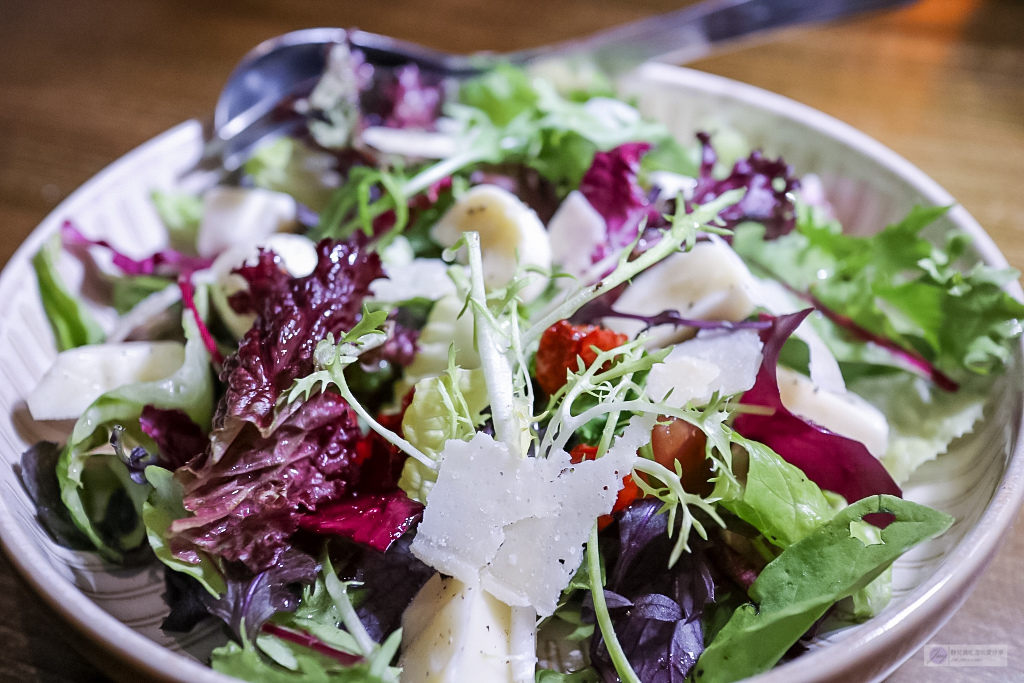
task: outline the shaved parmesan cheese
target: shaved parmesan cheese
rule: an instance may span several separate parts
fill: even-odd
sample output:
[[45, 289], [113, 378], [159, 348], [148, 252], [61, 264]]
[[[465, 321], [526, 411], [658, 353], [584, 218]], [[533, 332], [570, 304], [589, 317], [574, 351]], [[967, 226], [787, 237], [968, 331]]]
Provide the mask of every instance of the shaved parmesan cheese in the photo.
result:
[[457, 292], [454, 283], [448, 276], [448, 265], [437, 259], [417, 258], [399, 266], [385, 263], [383, 269], [386, 277], [377, 279], [370, 283], [371, 296], [367, 301], [398, 303], [418, 299], [425, 299], [436, 301]]
[[[684, 317], [695, 319], [739, 321], [750, 315], [754, 309], [752, 294], [754, 283], [753, 277], [738, 255], [723, 241], [698, 242], [690, 251], [673, 254], [637, 276], [615, 303], [614, 309], [644, 315], [653, 315], [666, 310], [676, 310]], [[661, 346], [693, 336], [693, 329], [664, 325], [651, 328], [647, 335], [651, 345]], [[643, 321], [614, 318], [606, 318], [605, 325], [618, 332], [634, 337], [645, 328]]]
[[697, 179], [668, 171], [661, 170], [651, 172], [648, 176], [649, 183], [659, 189], [661, 198], [676, 198], [681, 193], [685, 200], [691, 200], [698, 183]]
[[436, 573], [423, 587], [403, 614], [403, 653], [400, 661], [402, 683], [462, 683], [466, 681], [512, 682], [511, 652], [512, 609], [476, 586], [467, 585], [454, 578], [443, 578]]
[[35, 420], [77, 419], [100, 395], [132, 383], [157, 381], [173, 375], [183, 364], [185, 356], [184, 345], [175, 341], [147, 342], [139, 341], [90, 345], [62, 351], [25, 401]]
[[651, 398], [677, 408], [690, 403], [696, 406], [705, 405], [716, 391], [723, 396], [730, 396], [753, 388], [762, 357], [761, 353], [762, 345], [758, 332], [754, 330], [740, 330], [736, 332], [703, 334], [694, 339], [676, 345], [663, 363], [654, 366], [648, 375], [647, 392]]
[[578, 190], [574, 190], [567, 196], [548, 223], [548, 233], [551, 244], [552, 261], [562, 266], [564, 271], [577, 277], [582, 277], [593, 265], [592, 257], [598, 248], [605, 242], [607, 229], [606, 222], [603, 217]]
[[826, 429], [864, 444], [868, 451], [877, 458], [881, 458], [886, 452], [888, 445], [888, 423], [884, 414], [861, 397], [851, 392], [836, 393], [823, 390], [802, 374], [781, 366], [777, 370], [780, 395], [783, 405], [792, 412]]
[[624, 476], [631, 471], [637, 449], [649, 440], [655, 416], [635, 417], [603, 458], [572, 465], [568, 454], [560, 450], [547, 458], [518, 458], [487, 434], [477, 433], [470, 442], [450, 440], [444, 449], [437, 482], [427, 498], [427, 506], [411, 550], [418, 558], [438, 570], [473, 586], [478, 582], [489, 592], [511, 606], [531, 606], [542, 616], [552, 615], [560, 595], [582, 561], [582, 548], [597, 517], [611, 511]]
[[443, 133], [431, 132], [415, 129], [402, 129], [379, 126], [372, 126], [364, 129], [361, 134], [362, 142], [386, 154], [393, 154], [426, 159], [442, 159], [453, 155], [456, 150], [456, 140], [451, 136]]

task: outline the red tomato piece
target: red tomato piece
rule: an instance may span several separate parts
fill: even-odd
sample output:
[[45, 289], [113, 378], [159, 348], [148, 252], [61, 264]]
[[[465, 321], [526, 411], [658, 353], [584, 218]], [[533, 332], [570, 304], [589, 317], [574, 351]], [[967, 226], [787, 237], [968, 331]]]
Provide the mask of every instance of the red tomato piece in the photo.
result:
[[709, 495], [714, 487], [710, 479], [713, 474], [710, 460], [706, 456], [706, 437], [700, 429], [682, 419], [672, 419], [669, 424], [659, 424], [655, 426], [652, 436], [652, 448], [655, 461], [664, 466], [671, 471], [675, 472], [675, 462], [679, 461], [682, 471], [681, 482], [685, 491], [703, 496]]
[[592, 364], [596, 358], [596, 354], [592, 347], [596, 347], [602, 350], [609, 350], [623, 344], [629, 337], [598, 326], [588, 325], [573, 325], [566, 320], [562, 320], [549, 327], [542, 335], [536, 357], [536, 377], [541, 388], [550, 395], [555, 393], [565, 384], [568, 370], [578, 370], [578, 359], [582, 359], [586, 367]]

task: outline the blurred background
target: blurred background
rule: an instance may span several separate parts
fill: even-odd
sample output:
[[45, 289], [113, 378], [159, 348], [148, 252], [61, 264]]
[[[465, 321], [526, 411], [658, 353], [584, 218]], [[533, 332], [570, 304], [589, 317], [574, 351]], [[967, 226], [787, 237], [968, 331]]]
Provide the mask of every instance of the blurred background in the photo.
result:
[[[523, 0], [389, 0], [385, 2], [275, 0], [0, 0], [0, 262], [4, 264], [28, 233], [69, 193], [122, 154], [185, 119], [210, 117], [217, 96], [235, 63], [258, 42], [291, 30], [313, 26], [356, 27], [450, 51], [514, 50], [562, 40], [683, 6], [686, 0]], [[790, 30], [764, 42], [691, 63], [691, 67], [754, 84], [818, 108], [862, 130], [902, 154], [948, 189], [986, 228], [1014, 266], [1024, 268], [1024, 2], [1017, 0], [922, 0], [904, 10], [856, 19], [837, 26]], [[889, 679], [894, 682], [1024, 681], [1024, 579], [1020, 571], [1024, 534], [1020, 521], [975, 594], [932, 641], [945, 644], [1008, 644], [1009, 669], [926, 669], [919, 653]], [[61, 624], [46, 614], [0, 554], [0, 679], [7, 681], [108, 681], [64, 644]]]

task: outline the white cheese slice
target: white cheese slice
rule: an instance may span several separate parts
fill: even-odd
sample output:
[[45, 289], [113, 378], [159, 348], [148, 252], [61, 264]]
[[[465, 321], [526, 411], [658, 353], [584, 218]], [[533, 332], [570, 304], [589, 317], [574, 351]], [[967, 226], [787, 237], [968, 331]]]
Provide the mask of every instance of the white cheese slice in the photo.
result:
[[[668, 257], [635, 278], [614, 305], [615, 310], [652, 316], [665, 310], [676, 310], [683, 317], [694, 319], [739, 321], [750, 315], [754, 309], [752, 294], [754, 283], [753, 277], [739, 256], [723, 241], [698, 242], [690, 251], [677, 253]], [[648, 332], [649, 343], [653, 346], [663, 346], [694, 335], [692, 329], [663, 325], [651, 328]], [[613, 330], [634, 337], [646, 326], [642, 321], [606, 317], [604, 324]]]
[[435, 301], [456, 293], [455, 284], [448, 275], [448, 265], [437, 259], [417, 258], [401, 265], [392, 265], [385, 263], [383, 269], [386, 277], [377, 279], [370, 283], [371, 296], [368, 301], [391, 303], [398, 303], [419, 298]]
[[592, 256], [601, 244], [605, 242], [607, 230], [606, 220], [577, 189], [567, 196], [548, 223], [548, 233], [551, 245], [552, 261], [562, 266], [564, 271], [577, 277], [584, 275], [593, 265]]
[[[510, 283], [519, 267], [526, 268], [532, 266], [547, 271], [551, 266], [551, 247], [547, 232], [535, 212], [512, 193], [496, 185], [484, 184], [471, 188], [451, 207], [431, 230], [431, 238], [445, 247], [453, 246], [464, 232], [477, 231], [480, 236], [483, 276], [487, 289], [499, 289]], [[536, 298], [547, 287], [547, 279], [533, 272], [531, 282], [519, 293], [523, 300], [529, 302]]]
[[624, 476], [630, 473], [637, 449], [649, 440], [655, 417], [635, 417], [602, 459], [572, 465], [567, 452], [554, 452], [547, 458], [519, 458], [508, 453], [507, 447], [481, 432], [468, 442], [449, 440], [443, 452], [438, 479], [431, 492], [411, 552], [436, 569], [469, 584], [480, 583], [492, 594], [511, 605], [533, 607], [541, 617], [553, 614], [559, 596], [579, 566], [585, 541], [596, 518], [611, 511]]
[[701, 334], [696, 338], [676, 345], [663, 363], [653, 366], [647, 379], [647, 392], [651, 399], [679, 408], [690, 402], [696, 406], [704, 406], [716, 391], [722, 396], [730, 396], [753, 388], [762, 358], [762, 344], [757, 330], [739, 330], [727, 333]]
[[196, 247], [200, 256], [212, 258], [235, 245], [259, 243], [274, 233], [291, 228], [296, 221], [297, 207], [295, 200], [288, 194], [257, 188], [219, 187], [210, 188], [203, 196], [203, 215], [198, 231]]
[[433, 132], [416, 129], [402, 129], [379, 126], [371, 126], [363, 130], [360, 135], [362, 142], [383, 153], [428, 159], [442, 159], [452, 156], [456, 151], [456, 138], [441, 132]]
[[151, 342], [138, 341], [84, 346], [64, 351], [59, 354], [50, 368], [25, 400], [35, 420], [77, 419], [100, 395], [132, 383], [157, 381], [173, 375], [184, 362], [185, 354], [184, 345], [174, 341]]
[[668, 171], [660, 170], [651, 172], [648, 176], [648, 180], [650, 184], [658, 188], [662, 197], [667, 198], [676, 198], [681, 193], [684, 199], [689, 200], [691, 199], [698, 183], [697, 179]]
[[810, 379], [799, 373], [781, 366], [777, 370], [781, 400], [784, 406], [793, 413], [831, 431], [864, 444], [868, 451], [877, 458], [881, 458], [886, 452], [888, 444], [888, 422], [880, 410], [852, 392], [836, 393], [819, 388]]
[[436, 573], [423, 587], [403, 614], [403, 651], [400, 661], [402, 683], [464, 683], [468, 681], [485, 681], [499, 683], [512, 683], [511, 649], [512, 609], [476, 586], [467, 585], [454, 578], [443, 578]]

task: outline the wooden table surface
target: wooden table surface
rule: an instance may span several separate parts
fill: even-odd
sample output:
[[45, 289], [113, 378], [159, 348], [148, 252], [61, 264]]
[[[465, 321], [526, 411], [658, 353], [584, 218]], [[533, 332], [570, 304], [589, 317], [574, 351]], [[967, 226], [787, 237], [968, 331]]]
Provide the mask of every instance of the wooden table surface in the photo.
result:
[[[0, 262], [5, 262], [30, 231], [63, 197], [119, 156], [184, 119], [207, 116], [232, 66], [250, 47], [273, 35], [314, 25], [355, 26], [453, 51], [508, 50], [548, 43], [678, 7], [683, 0], [520, 0], [511, 3], [482, 0], [390, 0], [386, 2], [320, 2], [309, 0], [0, 0]], [[792, 32], [763, 44], [701, 61], [691, 66], [767, 88], [820, 109], [860, 128], [911, 160], [947, 188], [985, 226], [1014, 266], [1024, 268], [1024, 6], [1015, 0], [925, 0], [907, 10], [832, 27]], [[1008, 644], [1010, 668], [925, 668], [919, 652], [890, 678], [890, 682], [1024, 681], [1024, 574], [1024, 529], [1019, 523], [980, 585], [961, 611], [932, 639], [936, 644]], [[62, 625], [41, 613], [37, 600], [21, 583], [0, 553], [0, 679], [7, 681], [108, 681], [65, 644]]]

